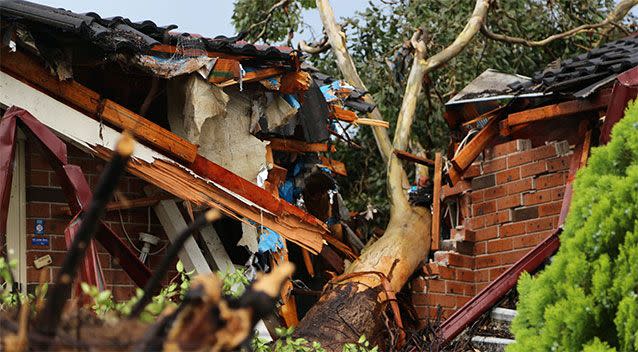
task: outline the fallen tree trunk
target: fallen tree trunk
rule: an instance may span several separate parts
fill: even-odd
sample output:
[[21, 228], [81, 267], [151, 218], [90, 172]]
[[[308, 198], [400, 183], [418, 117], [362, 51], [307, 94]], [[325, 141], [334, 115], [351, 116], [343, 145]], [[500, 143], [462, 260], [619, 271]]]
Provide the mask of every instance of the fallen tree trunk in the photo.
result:
[[308, 312], [297, 328], [296, 334], [310, 340], [320, 342], [323, 347], [330, 351], [340, 351], [344, 343], [356, 341], [364, 334], [372, 343], [379, 343], [384, 334], [385, 325], [383, 317], [388, 301], [388, 295], [383, 287], [382, 277], [386, 277], [393, 292], [398, 292], [421, 261], [425, 259], [430, 247], [430, 231], [431, 217], [429, 209], [409, 206], [399, 214], [392, 217], [384, 235], [377, 241], [363, 252], [359, 259], [349, 266], [346, 271], [351, 277], [327, 290], [316, 305]]

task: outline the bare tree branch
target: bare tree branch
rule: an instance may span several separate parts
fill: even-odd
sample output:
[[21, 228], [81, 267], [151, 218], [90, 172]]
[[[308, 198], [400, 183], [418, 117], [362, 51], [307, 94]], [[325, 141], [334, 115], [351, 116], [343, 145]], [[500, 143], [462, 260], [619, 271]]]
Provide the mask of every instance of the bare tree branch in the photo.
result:
[[489, 30], [485, 24], [480, 28], [483, 35], [490, 39], [503, 42], [522, 45], [530, 47], [538, 47], [547, 45], [554, 41], [570, 37], [580, 33], [593, 30], [604, 27], [609, 26], [605, 31], [605, 34], [619, 21], [623, 19], [634, 6], [638, 5], [638, 0], [621, 0], [602, 22], [591, 24], [587, 24], [576, 27], [564, 32], [552, 35], [542, 40], [532, 40], [500, 34], [494, 33]]
[[[336, 57], [337, 65], [347, 81], [352, 84], [366, 90], [365, 85], [361, 79], [357, 71], [353, 61], [345, 45], [345, 35], [337, 23], [332, 9], [328, 0], [316, 0], [317, 7], [319, 11], [324, 28], [328, 37], [328, 41]], [[374, 136], [379, 150], [385, 162], [387, 162], [392, 154], [392, 145], [387, 131], [382, 127], [373, 127]], [[377, 107], [370, 114], [371, 119], [384, 120]], [[368, 102], [374, 104], [372, 97], [368, 94], [363, 97]]]

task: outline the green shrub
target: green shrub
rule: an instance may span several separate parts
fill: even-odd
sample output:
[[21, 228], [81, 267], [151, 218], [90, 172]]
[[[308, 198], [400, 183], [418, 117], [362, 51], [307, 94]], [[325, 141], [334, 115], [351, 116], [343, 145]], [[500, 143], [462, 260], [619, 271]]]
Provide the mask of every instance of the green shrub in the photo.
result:
[[614, 127], [611, 142], [605, 146], [594, 148], [587, 167], [578, 173], [574, 185], [574, 195], [564, 231], [561, 235], [561, 247], [549, 266], [537, 276], [523, 275], [518, 284], [519, 296], [518, 315], [511, 326], [517, 341], [507, 351], [638, 351], [638, 104], [631, 103], [624, 118]]

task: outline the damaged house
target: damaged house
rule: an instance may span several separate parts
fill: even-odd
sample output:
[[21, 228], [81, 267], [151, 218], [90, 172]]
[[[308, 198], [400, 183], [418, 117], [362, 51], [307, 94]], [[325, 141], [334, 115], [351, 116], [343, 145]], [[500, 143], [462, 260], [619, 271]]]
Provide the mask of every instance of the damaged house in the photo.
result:
[[[123, 17], [103, 18], [94, 13], [80, 14], [24, 1], [0, 1], [2, 47], [0, 57], [0, 162], [0, 236], [3, 253], [19, 263], [14, 271], [18, 289], [28, 293], [40, 282], [50, 282], [56, 276], [80, 218], [91, 198], [91, 192], [122, 131], [129, 131], [139, 143], [121, 183], [84, 261], [81, 280], [112, 292], [117, 300], [132, 296], [136, 287], [143, 287], [177, 233], [203, 209], [218, 208], [227, 216], [188, 239], [179, 257], [186, 270], [201, 273], [213, 271], [233, 272], [236, 265], [262, 271], [289, 259], [297, 264], [296, 279], [302, 279], [303, 288], [288, 286], [282, 291], [282, 323], [293, 326], [306, 307], [317, 299], [316, 291], [333, 275], [342, 273], [346, 262], [355, 259], [363, 245], [357, 235], [343, 223], [350, 216], [338, 192], [337, 179], [348, 174], [344, 164], [331, 158], [334, 142], [351, 125], [377, 125], [382, 122], [360, 118], [375, 107], [360, 99], [366, 93], [340, 80], [328, 77], [302, 64], [303, 58], [291, 48], [255, 45], [228, 37], [209, 38], [175, 31], [176, 26], [159, 26], [151, 21], [133, 22]], [[301, 302], [297, 313], [296, 295]]]
[[465, 337], [476, 343], [508, 344], [512, 341], [507, 329], [494, 332], [492, 328], [512, 319], [515, 311], [501, 308], [516, 308], [515, 285], [522, 271], [534, 273], [546, 263], [559, 247], [559, 237], [572, 197], [572, 182], [577, 171], [586, 164], [591, 147], [609, 142], [611, 128], [623, 115], [628, 102], [637, 96], [638, 60], [638, 38], [631, 36], [620, 40], [609, 42], [581, 55], [554, 62], [530, 78], [486, 70], [446, 104], [446, 120], [452, 132], [452, 145], [447, 156], [447, 165], [437, 164], [436, 169], [445, 181], [434, 186], [433, 225], [433, 238], [431, 259], [411, 283], [412, 302], [421, 321], [438, 321], [437, 335], [443, 346], [472, 325]]

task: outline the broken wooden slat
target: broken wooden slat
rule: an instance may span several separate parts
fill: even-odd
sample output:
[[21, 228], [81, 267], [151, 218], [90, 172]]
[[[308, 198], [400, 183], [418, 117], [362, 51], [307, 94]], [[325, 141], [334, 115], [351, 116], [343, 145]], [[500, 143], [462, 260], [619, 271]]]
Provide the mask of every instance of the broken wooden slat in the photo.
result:
[[462, 172], [469, 166], [499, 132], [499, 127], [497, 118], [493, 117], [481, 131], [477, 133], [463, 149], [451, 160], [453, 167], [449, 173], [450, 179], [454, 185], [459, 179], [460, 181]]
[[[187, 227], [186, 223], [174, 200], [163, 200], [153, 207], [156, 214], [170, 241], [173, 242], [181, 231]], [[179, 257], [187, 272], [194, 270], [198, 274], [203, 274], [212, 272], [201, 250], [192, 236], [187, 239], [179, 253]]]
[[38, 62], [35, 58], [20, 52], [11, 53], [3, 47], [1, 54], [0, 66], [3, 71], [24, 82], [35, 86], [50, 95], [59, 99], [94, 118], [102, 120], [120, 129], [128, 129], [138, 139], [184, 161], [193, 162], [197, 153], [197, 146], [187, 141], [173, 133], [162, 128], [154, 123], [114, 102], [107, 99], [103, 101], [98, 93], [72, 80], [60, 81], [49, 73], [42, 63]]
[[343, 162], [335, 160], [323, 156], [319, 156], [320, 160], [323, 166], [327, 167], [329, 169], [335, 173], [342, 176], [347, 176], [347, 172], [345, 164]]
[[607, 89], [599, 94], [592, 100], [588, 100], [580, 99], [554, 104], [510, 114], [505, 121], [509, 127], [540, 121], [565, 117], [572, 115], [576, 117], [581, 113], [603, 109], [608, 105], [611, 94]]
[[274, 151], [297, 152], [301, 153], [324, 152], [329, 152], [327, 151], [335, 152], [336, 150], [334, 145], [329, 145], [325, 143], [311, 143], [303, 141], [291, 139], [273, 138], [269, 139], [270, 143], [270, 148]]
[[417, 163], [423, 165], [431, 166], [434, 165], [434, 161], [430, 159], [413, 154], [406, 151], [395, 149], [394, 148], [393, 153], [400, 159]]
[[211, 72], [208, 77], [208, 81], [215, 84], [220, 84], [229, 80], [238, 79], [241, 73], [240, 66], [240, 62], [235, 59], [230, 59], [220, 58], [216, 60], [216, 61]]
[[432, 212], [432, 225], [431, 234], [432, 238], [431, 251], [437, 251], [440, 247], [440, 219], [441, 215], [440, 211], [441, 203], [441, 198], [442, 166], [442, 156], [440, 152], [435, 153], [434, 172], [434, 176]]

